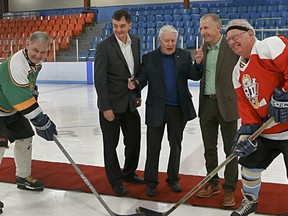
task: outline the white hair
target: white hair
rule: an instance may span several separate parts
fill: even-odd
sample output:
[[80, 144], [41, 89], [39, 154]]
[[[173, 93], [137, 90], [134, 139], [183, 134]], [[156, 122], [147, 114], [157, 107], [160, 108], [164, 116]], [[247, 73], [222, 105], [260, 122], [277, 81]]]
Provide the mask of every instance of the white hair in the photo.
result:
[[178, 38], [178, 32], [174, 26], [170, 25], [165, 25], [161, 27], [159, 31], [158, 38], [159, 40], [164, 32], [172, 33], [176, 33], [176, 38]]

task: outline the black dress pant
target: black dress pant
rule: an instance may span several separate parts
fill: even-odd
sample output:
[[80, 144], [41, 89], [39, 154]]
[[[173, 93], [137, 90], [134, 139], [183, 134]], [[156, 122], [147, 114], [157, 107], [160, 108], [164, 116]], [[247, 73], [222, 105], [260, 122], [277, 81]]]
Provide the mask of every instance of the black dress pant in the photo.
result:
[[[103, 136], [104, 150], [104, 157], [105, 169], [107, 177], [111, 185], [122, 185], [122, 177], [123, 175], [127, 177], [134, 175], [136, 170], [138, 166], [140, 150], [141, 129], [140, 120], [140, 116], [137, 110], [133, 112], [128, 111], [124, 113], [115, 113], [115, 120], [111, 122], [107, 121], [104, 117], [103, 113], [100, 111], [100, 124]], [[125, 146], [125, 161], [124, 165], [123, 170], [121, 170], [118, 158], [116, 149], [118, 145], [120, 133], [120, 128], [122, 131], [124, 139], [123, 142]]]
[[[229, 122], [225, 121], [220, 113], [216, 99], [212, 99], [208, 96], [204, 96], [203, 108], [202, 113], [200, 117], [200, 124], [204, 146], [205, 151], [204, 155], [206, 162], [206, 169], [208, 174], [215, 169], [218, 165], [218, 142], [219, 126], [221, 131], [224, 151], [227, 158], [232, 152], [232, 147], [234, 138], [237, 132], [237, 120]], [[224, 177], [225, 181], [222, 186], [224, 190], [234, 191], [235, 190], [238, 178], [238, 162], [236, 158], [226, 165], [224, 172]], [[217, 174], [211, 178], [210, 183], [215, 186], [218, 185], [220, 179], [219, 178], [218, 174]]]
[[179, 170], [181, 151], [181, 144], [183, 137], [183, 131], [187, 122], [184, 118], [182, 113], [180, 107], [176, 107], [166, 106], [165, 111], [165, 115], [163, 123], [158, 127], [147, 127], [147, 151], [145, 169], [144, 178], [147, 186], [152, 187], [156, 187], [159, 182], [158, 181], [159, 155], [160, 157], [161, 144], [164, 132], [165, 126], [167, 124], [167, 132], [170, 150], [169, 160], [167, 170], [167, 177], [166, 181], [169, 183], [178, 182], [179, 178]]

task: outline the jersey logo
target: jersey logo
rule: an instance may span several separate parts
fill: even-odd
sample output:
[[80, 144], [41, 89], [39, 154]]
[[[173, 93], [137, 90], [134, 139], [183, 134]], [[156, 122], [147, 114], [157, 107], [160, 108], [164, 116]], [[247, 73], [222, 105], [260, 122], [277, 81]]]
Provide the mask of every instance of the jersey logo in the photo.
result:
[[247, 98], [254, 108], [254, 109], [258, 109], [259, 108], [259, 104], [258, 95], [259, 85], [256, 81], [256, 78], [251, 78], [249, 74], [244, 74], [242, 78], [242, 83], [245, 94]]

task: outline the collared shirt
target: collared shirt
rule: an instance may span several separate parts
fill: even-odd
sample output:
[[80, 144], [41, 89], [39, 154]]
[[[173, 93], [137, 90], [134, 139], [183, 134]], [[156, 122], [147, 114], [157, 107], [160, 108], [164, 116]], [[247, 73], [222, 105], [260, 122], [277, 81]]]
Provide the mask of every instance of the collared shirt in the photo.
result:
[[127, 40], [126, 44], [124, 43], [115, 35], [116, 38], [122, 52], [129, 68], [130, 73], [132, 78], [134, 77], [134, 60], [131, 45], [131, 39], [129, 35], [127, 33]]
[[216, 72], [217, 62], [220, 46], [223, 36], [224, 35], [222, 35], [219, 41], [213, 46], [212, 47], [208, 46], [207, 58], [206, 63], [206, 73], [205, 86], [205, 90], [204, 94], [209, 95], [211, 95], [216, 94], [216, 90], [215, 86], [216, 80]]

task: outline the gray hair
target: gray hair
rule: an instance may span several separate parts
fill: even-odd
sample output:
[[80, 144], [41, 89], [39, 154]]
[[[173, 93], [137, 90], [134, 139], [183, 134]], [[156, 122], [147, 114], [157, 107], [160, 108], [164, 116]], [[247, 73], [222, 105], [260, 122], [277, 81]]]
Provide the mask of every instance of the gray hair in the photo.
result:
[[234, 20], [230, 20], [227, 25], [227, 29], [231, 26], [240, 26], [245, 27], [253, 31], [253, 34], [256, 36], [255, 30], [249, 22], [245, 19], [232, 19]]
[[159, 40], [164, 32], [172, 33], [176, 33], [176, 40], [178, 37], [178, 32], [174, 26], [170, 25], [165, 25], [161, 27], [159, 31], [158, 38]]
[[208, 18], [211, 18], [213, 22], [217, 25], [217, 24], [221, 26], [219, 27], [222, 27], [222, 23], [220, 17], [216, 14], [211, 13], [203, 15], [200, 19], [200, 21]]
[[48, 48], [50, 44], [50, 40], [46, 32], [38, 31], [35, 32], [31, 35], [29, 39], [29, 43], [33, 43], [33, 42], [37, 41], [41, 44], [47, 44]]

